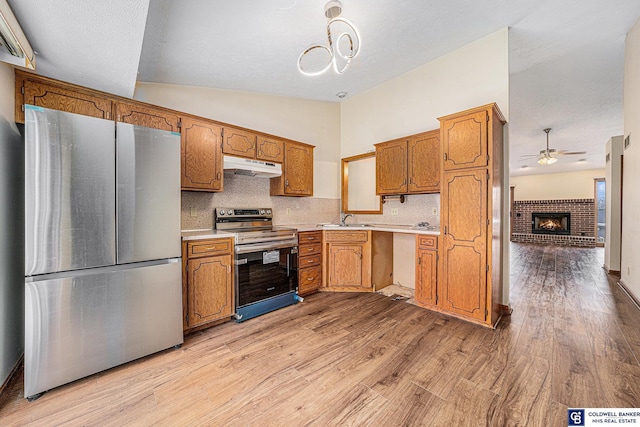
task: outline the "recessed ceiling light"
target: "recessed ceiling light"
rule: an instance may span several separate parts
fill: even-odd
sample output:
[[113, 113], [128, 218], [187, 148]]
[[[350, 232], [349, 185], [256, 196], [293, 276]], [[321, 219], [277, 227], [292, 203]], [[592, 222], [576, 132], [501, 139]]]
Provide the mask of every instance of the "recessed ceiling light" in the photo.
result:
[[341, 92], [340, 92], [336, 94], [337, 97], [341, 99], [346, 97], [347, 96], [347, 92], [343, 92], [345, 91]]

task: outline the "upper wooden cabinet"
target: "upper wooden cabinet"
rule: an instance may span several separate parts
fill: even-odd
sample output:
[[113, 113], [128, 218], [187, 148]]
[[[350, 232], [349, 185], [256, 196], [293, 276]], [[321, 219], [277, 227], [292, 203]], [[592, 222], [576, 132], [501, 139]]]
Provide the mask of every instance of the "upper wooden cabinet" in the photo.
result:
[[275, 137], [269, 137], [262, 135], [258, 135], [257, 142], [257, 152], [256, 157], [260, 160], [283, 163], [284, 159], [284, 141]]
[[407, 139], [402, 139], [374, 145], [376, 148], [376, 194], [380, 195], [397, 194], [407, 194]]
[[473, 167], [487, 167], [489, 159], [487, 143], [487, 124], [489, 117], [488, 111], [477, 111], [477, 112], [441, 119], [441, 128], [444, 163], [443, 164], [444, 170], [450, 170]]
[[431, 193], [440, 191], [441, 160], [440, 151], [440, 132], [438, 129], [413, 136], [408, 139], [408, 193]]
[[284, 163], [284, 141], [279, 138], [262, 134], [258, 134], [245, 130], [225, 126], [223, 130], [223, 142], [222, 149], [224, 154], [279, 163]]
[[439, 192], [440, 176], [440, 130], [434, 130], [404, 138], [375, 145], [376, 149], [376, 191], [377, 195], [415, 194]]
[[223, 130], [223, 141], [222, 150], [224, 154], [252, 158], [256, 158], [256, 151], [257, 135], [253, 133], [231, 127], [227, 127], [225, 126]]
[[24, 105], [27, 104], [52, 109], [106, 119], [112, 119], [113, 103], [108, 97], [95, 91], [85, 90], [69, 85], [16, 70], [16, 103], [15, 120], [19, 123], [24, 123]]
[[179, 119], [177, 115], [171, 111], [141, 103], [135, 102], [128, 102], [118, 101], [116, 104], [116, 121], [152, 128], [175, 132], [180, 132], [179, 123]]
[[222, 127], [209, 121], [199, 120], [188, 117], [182, 117], [181, 149], [181, 186], [183, 190], [210, 191], [223, 191], [223, 164], [221, 143]]
[[275, 178], [271, 178], [270, 191], [271, 196], [313, 196], [313, 151], [314, 147], [309, 145], [295, 142], [284, 141], [284, 155], [283, 172], [281, 176]]

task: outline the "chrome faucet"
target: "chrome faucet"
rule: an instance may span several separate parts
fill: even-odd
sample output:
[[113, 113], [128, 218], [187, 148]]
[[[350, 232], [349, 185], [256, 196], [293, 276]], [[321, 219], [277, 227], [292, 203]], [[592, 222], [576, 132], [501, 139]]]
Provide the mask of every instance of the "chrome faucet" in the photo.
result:
[[348, 217], [353, 217], [353, 214], [349, 214], [341, 213], [341, 217], [340, 224], [341, 226], [345, 226], [346, 225], [345, 222]]

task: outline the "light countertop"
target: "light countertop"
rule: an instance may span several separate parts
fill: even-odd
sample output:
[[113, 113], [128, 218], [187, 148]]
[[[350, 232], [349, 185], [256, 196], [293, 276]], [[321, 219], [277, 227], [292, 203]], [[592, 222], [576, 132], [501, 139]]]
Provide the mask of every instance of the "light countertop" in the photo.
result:
[[200, 229], [196, 230], [182, 230], [181, 235], [183, 240], [199, 240], [203, 239], [228, 238], [234, 238], [236, 234], [225, 231], [221, 231], [214, 229]]
[[[399, 233], [429, 235], [440, 235], [439, 227], [433, 230], [409, 225], [385, 224], [369, 224], [365, 226], [354, 224], [345, 227], [329, 224], [289, 224], [283, 226], [295, 228], [300, 232], [330, 230], [367, 230]], [[200, 230], [181, 230], [182, 240], [216, 239], [215, 238], [235, 237], [234, 232], [225, 231], [221, 231], [214, 229], [202, 229]]]

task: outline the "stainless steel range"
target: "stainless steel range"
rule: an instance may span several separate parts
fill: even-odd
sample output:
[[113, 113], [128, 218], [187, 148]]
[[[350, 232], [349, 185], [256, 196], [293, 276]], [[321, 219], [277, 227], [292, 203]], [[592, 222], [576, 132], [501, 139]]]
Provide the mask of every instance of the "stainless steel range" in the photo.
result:
[[215, 223], [216, 229], [235, 233], [235, 288], [236, 318], [238, 322], [243, 321], [298, 302], [297, 289], [298, 237], [297, 230], [293, 228], [277, 227], [272, 226], [272, 211], [268, 208], [247, 209], [215, 208]]

